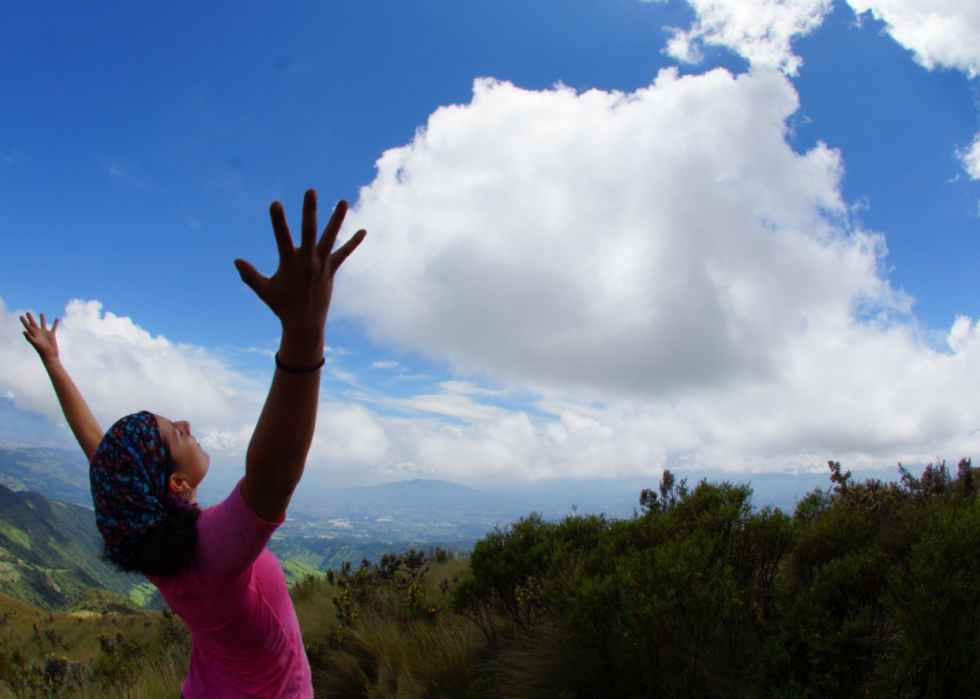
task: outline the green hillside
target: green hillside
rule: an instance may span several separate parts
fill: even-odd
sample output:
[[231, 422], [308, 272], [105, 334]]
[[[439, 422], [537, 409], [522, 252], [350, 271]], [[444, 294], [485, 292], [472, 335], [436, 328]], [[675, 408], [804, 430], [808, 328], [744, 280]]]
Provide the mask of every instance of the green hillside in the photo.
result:
[[101, 538], [95, 526], [92, 509], [48, 499], [37, 492], [17, 492], [0, 485], [0, 592], [47, 610], [59, 609], [72, 602], [92, 588], [101, 588], [127, 596], [133, 586], [143, 581], [135, 576], [121, 574], [100, 559]]
[[103, 699], [110, 697], [137, 699], [169, 699], [179, 696], [187, 669], [190, 646], [188, 632], [182, 622], [171, 614], [134, 609], [124, 597], [99, 591], [85, 596], [64, 613], [50, 613], [14, 599], [0, 593], [0, 698]]
[[101, 616], [108, 614], [130, 615], [144, 613], [143, 608], [128, 597], [104, 589], [92, 589], [87, 591], [75, 600], [63, 608], [63, 613], [67, 614]]

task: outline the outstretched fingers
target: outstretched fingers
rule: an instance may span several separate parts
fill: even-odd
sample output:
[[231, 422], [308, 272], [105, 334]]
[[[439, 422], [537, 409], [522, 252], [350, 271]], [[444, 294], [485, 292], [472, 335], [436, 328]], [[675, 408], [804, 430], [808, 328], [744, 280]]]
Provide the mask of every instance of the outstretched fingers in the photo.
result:
[[26, 316], [20, 316], [19, 318], [26, 330], [31, 331], [42, 330], [40, 331], [53, 333], [57, 330], [59, 319], [56, 318], [50, 329], [47, 326], [44, 314], [40, 314], [40, 324], [36, 321], [31, 312], [27, 312]]
[[58, 356], [56, 333], [58, 327], [59, 319], [55, 319], [54, 323], [48, 328], [45, 316], [41, 313], [39, 325], [32, 314], [28, 312], [25, 317], [20, 315], [19, 319], [24, 328], [23, 336], [39, 353], [42, 358]]
[[367, 235], [366, 230], [362, 229], [356, 232], [347, 242], [330, 256], [332, 272], [335, 272], [343, 263], [352, 252], [357, 248]]
[[317, 221], [317, 194], [315, 189], [310, 189], [305, 193], [303, 205], [301, 232], [301, 248], [308, 251], [313, 250], [316, 245], [316, 236], [318, 228]]
[[283, 207], [280, 201], [274, 201], [270, 207], [270, 216], [279, 254], [280, 260], [286, 259], [293, 254], [295, 249], [293, 241], [286, 219]]
[[345, 200], [342, 200], [337, 203], [330, 219], [324, 230], [320, 240], [317, 245], [317, 252], [322, 258], [326, 258], [331, 252], [335, 243], [349, 207], [349, 203]]
[[262, 299], [262, 289], [269, 279], [258, 272], [252, 264], [242, 259], [237, 259], [233, 262], [243, 282], [248, 286]]

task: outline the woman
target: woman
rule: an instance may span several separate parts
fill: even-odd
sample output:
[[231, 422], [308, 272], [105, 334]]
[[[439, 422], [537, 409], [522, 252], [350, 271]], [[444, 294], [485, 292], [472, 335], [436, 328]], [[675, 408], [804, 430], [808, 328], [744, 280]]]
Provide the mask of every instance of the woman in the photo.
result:
[[224, 502], [201, 511], [196, 504], [196, 490], [208, 471], [209, 458], [192, 434], [190, 424], [143, 412], [120, 419], [105, 435], [58, 358], [57, 319], [49, 330], [42, 314], [39, 325], [30, 314], [21, 318], [26, 339], [36, 349], [48, 373], [71, 430], [88, 457], [97, 524], [105, 541], [105, 556], [124, 570], [141, 570], [188, 625], [193, 639], [189, 671], [183, 686], [183, 699], [238, 697], [313, 697], [310, 674], [295, 613], [279, 563], [265, 547], [274, 530], [284, 521], [287, 505], [302, 475], [314, 431], [324, 348], [324, 334], [335, 272], [367, 234], [362, 229], [338, 250], [332, 250], [349, 205], [341, 201], [317, 242], [316, 192], [310, 189], [304, 199], [300, 247], [295, 247], [280, 202], [273, 203], [270, 212], [280, 258], [277, 272], [267, 279], [245, 260], [234, 261], [241, 278], [280, 319], [282, 334], [271, 388], [247, 450], [245, 475]]

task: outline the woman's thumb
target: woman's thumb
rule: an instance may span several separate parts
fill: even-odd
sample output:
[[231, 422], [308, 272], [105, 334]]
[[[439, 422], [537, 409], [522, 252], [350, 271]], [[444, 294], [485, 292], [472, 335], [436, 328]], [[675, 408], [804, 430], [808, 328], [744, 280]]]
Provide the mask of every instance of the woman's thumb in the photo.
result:
[[234, 262], [236, 268], [240, 275], [242, 281], [258, 294], [260, 287], [266, 278], [258, 272], [252, 264], [242, 259], [236, 259]]

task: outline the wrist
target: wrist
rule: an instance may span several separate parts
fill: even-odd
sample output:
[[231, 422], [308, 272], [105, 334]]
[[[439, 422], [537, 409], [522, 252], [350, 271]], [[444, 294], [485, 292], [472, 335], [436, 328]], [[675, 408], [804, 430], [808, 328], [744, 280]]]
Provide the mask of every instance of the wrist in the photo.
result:
[[292, 374], [299, 375], [310, 374], [319, 371], [325, 364], [325, 356], [322, 356], [318, 362], [309, 366], [301, 367], [291, 366], [284, 363], [280, 358], [278, 353], [275, 354], [275, 364], [277, 369]]
[[304, 368], [311, 367], [320, 363], [324, 356], [324, 335], [322, 331], [318, 333], [306, 331], [288, 330], [284, 327], [278, 354], [279, 362], [290, 367]]

